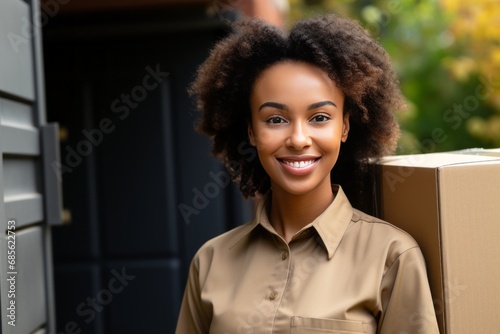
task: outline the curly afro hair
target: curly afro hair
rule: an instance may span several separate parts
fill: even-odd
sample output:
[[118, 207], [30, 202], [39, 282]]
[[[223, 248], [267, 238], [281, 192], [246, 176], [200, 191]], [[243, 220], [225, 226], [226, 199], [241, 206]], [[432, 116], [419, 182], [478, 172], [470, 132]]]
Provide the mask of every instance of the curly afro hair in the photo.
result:
[[251, 116], [250, 97], [254, 82], [261, 72], [272, 65], [287, 60], [305, 62], [321, 68], [335, 82], [345, 95], [344, 113], [350, 113], [350, 130], [348, 140], [342, 144], [338, 160], [331, 173], [333, 183], [340, 183], [352, 202], [360, 198], [369, 174], [371, 162], [384, 155], [394, 153], [399, 135], [399, 127], [393, 112], [404, 108], [404, 100], [399, 89], [399, 84], [387, 52], [355, 21], [332, 14], [302, 21], [295, 24], [288, 33], [257, 19], [251, 19], [235, 25], [233, 34], [217, 43], [207, 60], [198, 69], [197, 76], [190, 89], [190, 93], [197, 99], [197, 108], [203, 112], [196, 129], [212, 139], [212, 153], [223, 161], [231, 174], [233, 181], [239, 182], [241, 190], [245, 197], [263, 195], [270, 189], [271, 183], [258, 158], [254, 148], [249, 145], [248, 126]]

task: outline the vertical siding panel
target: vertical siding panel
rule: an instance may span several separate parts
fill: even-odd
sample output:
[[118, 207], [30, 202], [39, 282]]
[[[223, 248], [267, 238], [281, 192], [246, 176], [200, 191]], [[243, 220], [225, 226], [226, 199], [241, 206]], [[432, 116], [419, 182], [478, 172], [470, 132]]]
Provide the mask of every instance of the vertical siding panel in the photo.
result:
[[[33, 61], [32, 66], [33, 76], [34, 94], [36, 99], [34, 107], [34, 114], [33, 119], [38, 126], [44, 126], [46, 123], [46, 111], [45, 88], [44, 65], [42, 45], [42, 35], [40, 11], [41, 9], [40, 0], [29, 0], [30, 6], [30, 17], [32, 24], [32, 33]], [[46, 323], [44, 324], [48, 333], [56, 333], [56, 327], [55, 302], [54, 287], [52, 245], [52, 230], [47, 226], [47, 222], [44, 222], [42, 230], [42, 250], [44, 265], [44, 274], [45, 282], [44, 287], [46, 295], [46, 303], [45, 307]], [[61, 193], [62, 187], [57, 187], [58, 194], [50, 193], [46, 185], [44, 185], [43, 193], [45, 197], [52, 196], [57, 197], [59, 204], [61, 200]], [[45, 166], [40, 166], [40, 173], [44, 172], [41, 168], [50, 168], [45, 163]], [[42, 156], [40, 160], [44, 163], [48, 162]], [[44, 156], [44, 151], [40, 153]]]
[[29, 29], [29, 25], [31, 21], [31, 14], [29, 5], [20, 0], [3, 0], [0, 4], [0, 60], [0, 91], [31, 101], [35, 99], [35, 83], [33, 70], [34, 68], [33, 58], [32, 37]]

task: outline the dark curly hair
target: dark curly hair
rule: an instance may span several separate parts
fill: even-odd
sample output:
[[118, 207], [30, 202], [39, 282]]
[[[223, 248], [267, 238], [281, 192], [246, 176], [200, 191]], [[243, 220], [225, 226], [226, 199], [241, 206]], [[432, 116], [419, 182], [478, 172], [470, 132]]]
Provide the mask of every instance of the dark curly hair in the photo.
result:
[[350, 113], [350, 130], [348, 140], [342, 144], [338, 160], [331, 174], [333, 183], [340, 183], [353, 203], [362, 197], [362, 189], [368, 179], [370, 162], [384, 155], [393, 153], [399, 136], [399, 127], [393, 112], [405, 106], [399, 88], [399, 84], [387, 53], [356, 21], [332, 14], [297, 22], [288, 33], [257, 19], [251, 19], [235, 25], [233, 34], [217, 43], [207, 60], [199, 68], [195, 80], [190, 89], [190, 93], [197, 98], [197, 107], [203, 112], [196, 130], [209, 136], [213, 142], [212, 153], [222, 159], [232, 176], [233, 181], [239, 182], [241, 190], [245, 197], [254, 196], [266, 193], [270, 188], [270, 180], [249, 141], [247, 130], [251, 116], [250, 95], [257, 76], [265, 69], [276, 63], [288, 60], [304, 62], [320, 67], [338, 85], [345, 95], [344, 112]]

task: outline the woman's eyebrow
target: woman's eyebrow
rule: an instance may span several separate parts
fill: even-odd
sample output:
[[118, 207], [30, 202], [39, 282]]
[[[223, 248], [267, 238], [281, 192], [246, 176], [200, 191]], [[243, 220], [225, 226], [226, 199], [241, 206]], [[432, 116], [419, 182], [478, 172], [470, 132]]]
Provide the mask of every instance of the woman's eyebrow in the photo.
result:
[[314, 103], [308, 106], [307, 110], [311, 110], [319, 108], [323, 106], [329, 105], [333, 106], [337, 108], [337, 105], [331, 101], [327, 100], [323, 101], [322, 101]]
[[270, 107], [286, 111], [290, 110], [289, 109], [286, 105], [280, 103], [274, 102], [265, 102], [259, 107], [259, 111], [265, 107]]
[[[286, 111], [290, 110], [289, 109], [285, 104], [274, 102], [265, 102], [259, 107], [259, 111], [265, 107], [270, 107]], [[336, 107], [338, 106], [333, 102], [328, 100], [326, 100], [324, 101], [317, 102], [312, 104], [307, 107], [307, 110], [313, 110], [321, 107], [326, 105], [330, 105]]]

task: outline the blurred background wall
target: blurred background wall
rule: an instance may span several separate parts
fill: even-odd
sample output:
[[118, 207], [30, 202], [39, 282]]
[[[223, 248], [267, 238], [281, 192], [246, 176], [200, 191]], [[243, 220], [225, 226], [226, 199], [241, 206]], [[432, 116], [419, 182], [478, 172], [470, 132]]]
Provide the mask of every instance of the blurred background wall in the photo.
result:
[[248, 16], [260, 17], [274, 24], [285, 27], [302, 18], [334, 11], [358, 19], [391, 54], [409, 107], [399, 115], [403, 131], [398, 153], [426, 153], [475, 147], [500, 146], [500, 17], [500, 6], [491, 1], [375, 0], [371, 1], [325, 0], [150, 0], [144, 1], [42, 0], [40, 16], [43, 32], [48, 120], [60, 123], [61, 165], [57, 169], [62, 179], [66, 225], [53, 228], [56, 306], [58, 333], [139, 333], [173, 333], [190, 260], [201, 243], [252, 218], [252, 203], [244, 200], [235, 186], [226, 183], [227, 172], [210, 154], [209, 141], [192, 130], [198, 114], [186, 91], [197, 68], [215, 42], [230, 33], [229, 22]]
[[357, 19], [389, 52], [400, 78], [403, 92], [408, 100], [408, 109], [398, 115], [403, 131], [398, 153], [428, 153], [476, 147], [498, 147], [500, 143], [500, 7], [499, 1], [479, 0], [365, 0], [361, 1], [339, 0], [290, 0], [291, 6], [290, 21], [327, 12], [335, 11]]

